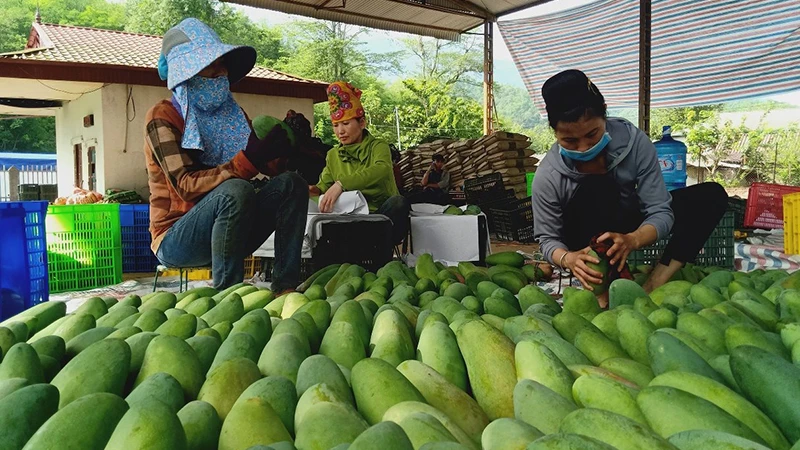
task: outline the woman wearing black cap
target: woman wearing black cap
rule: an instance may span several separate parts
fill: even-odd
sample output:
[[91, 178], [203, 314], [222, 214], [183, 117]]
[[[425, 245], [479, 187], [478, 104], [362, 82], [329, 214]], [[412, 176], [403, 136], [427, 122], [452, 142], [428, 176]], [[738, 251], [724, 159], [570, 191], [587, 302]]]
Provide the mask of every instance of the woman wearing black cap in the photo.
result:
[[669, 280], [685, 263], [693, 261], [725, 212], [727, 205], [727, 194], [718, 183], [706, 183], [668, 192], [659, 167], [656, 150], [646, 134], [624, 119], [608, 118], [604, 97], [584, 73], [577, 70], [568, 70], [554, 76], [544, 83], [542, 90], [549, 121], [557, 140], [539, 166], [534, 182], [532, 197], [535, 233], [544, 254], [549, 261], [573, 273], [585, 287], [591, 289], [590, 284], [602, 284], [601, 274], [587, 266], [587, 262], [599, 262], [588, 254], [593, 236], [599, 242], [608, 242], [610, 247], [606, 253], [611, 266], [621, 273], [630, 252], [654, 243], [657, 239], [672, 236], [660, 260], [643, 287], [649, 292]]

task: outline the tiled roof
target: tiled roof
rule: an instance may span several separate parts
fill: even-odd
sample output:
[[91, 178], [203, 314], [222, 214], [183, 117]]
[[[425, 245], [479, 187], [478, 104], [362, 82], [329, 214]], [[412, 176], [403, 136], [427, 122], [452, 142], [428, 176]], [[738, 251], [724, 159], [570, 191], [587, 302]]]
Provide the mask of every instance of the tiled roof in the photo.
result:
[[[27, 49], [15, 52], [0, 54], [0, 58], [10, 59], [121, 66], [141, 68], [156, 68], [161, 49], [162, 37], [117, 31], [59, 25], [34, 23]], [[262, 67], [256, 66], [247, 76], [251, 78], [307, 84], [325, 84], [320, 82], [290, 75]]]

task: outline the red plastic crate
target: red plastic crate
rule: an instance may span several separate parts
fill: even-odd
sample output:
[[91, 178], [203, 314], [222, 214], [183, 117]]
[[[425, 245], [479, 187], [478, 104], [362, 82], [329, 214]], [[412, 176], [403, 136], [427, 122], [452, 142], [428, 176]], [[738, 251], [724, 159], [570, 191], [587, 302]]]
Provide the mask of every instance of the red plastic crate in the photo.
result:
[[753, 183], [749, 190], [744, 222], [744, 226], [750, 228], [775, 229], [784, 227], [783, 210], [783, 195], [800, 192], [800, 187], [761, 183]]

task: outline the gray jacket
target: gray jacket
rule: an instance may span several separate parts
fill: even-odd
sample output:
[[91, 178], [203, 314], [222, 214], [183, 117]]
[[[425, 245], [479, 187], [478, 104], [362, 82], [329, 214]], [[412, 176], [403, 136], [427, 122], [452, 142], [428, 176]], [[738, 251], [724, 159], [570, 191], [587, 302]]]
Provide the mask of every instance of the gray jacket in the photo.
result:
[[[668, 236], [675, 220], [671, 207], [671, 196], [667, 190], [658, 163], [656, 149], [647, 136], [627, 120], [619, 118], [608, 118], [606, 128], [612, 139], [607, 148], [609, 172], [620, 185], [623, 207], [642, 211], [645, 217], [643, 224], [650, 224], [656, 228], [659, 239]], [[546, 259], [551, 262], [553, 253], [557, 248], [568, 249], [563, 242], [563, 211], [577, 189], [579, 181], [586, 175], [577, 171], [573, 163], [560, 155], [558, 145], [554, 144], [538, 167], [532, 189], [532, 204], [534, 219], [534, 234]]]

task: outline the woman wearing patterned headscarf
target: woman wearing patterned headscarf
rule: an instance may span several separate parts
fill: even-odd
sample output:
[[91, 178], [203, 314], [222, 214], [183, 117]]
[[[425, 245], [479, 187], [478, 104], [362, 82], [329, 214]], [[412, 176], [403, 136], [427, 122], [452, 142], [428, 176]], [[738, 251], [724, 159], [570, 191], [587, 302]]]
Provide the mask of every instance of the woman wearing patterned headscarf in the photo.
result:
[[370, 212], [387, 216], [393, 221], [393, 238], [395, 243], [400, 243], [407, 234], [410, 207], [406, 199], [400, 195], [395, 182], [390, 149], [387, 142], [372, 136], [366, 128], [365, 112], [361, 100], [361, 91], [346, 82], [339, 81], [329, 85], [328, 94], [332, 122], [335, 134], [340, 143], [327, 153], [326, 165], [317, 184], [308, 188], [311, 196], [324, 194], [319, 205], [321, 212], [330, 212], [342, 192], [349, 190], [361, 192], [368, 201]]
[[163, 264], [174, 267], [212, 266], [214, 288], [225, 288], [243, 280], [244, 272], [243, 260], [276, 231], [276, 263], [272, 278], [274, 291], [281, 292], [296, 287], [299, 281], [301, 249], [307, 210], [306, 184], [298, 175], [286, 173], [275, 177], [256, 194], [248, 180], [260, 173], [268, 173], [268, 163], [286, 155], [290, 148], [286, 132], [277, 124], [261, 140], [256, 137], [244, 112], [233, 98], [229, 85], [242, 79], [254, 67], [256, 52], [252, 47], [224, 45], [214, 31], [197, 19], [186, 19], [165, 34], [158, 66], [159, 74], [173, 93], [172, 99], [159, 102], [147, 113], [144, 148], [149, 178], [152, 249]]

